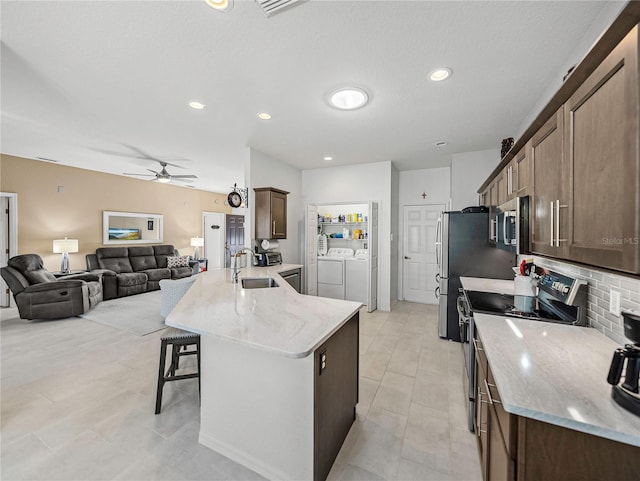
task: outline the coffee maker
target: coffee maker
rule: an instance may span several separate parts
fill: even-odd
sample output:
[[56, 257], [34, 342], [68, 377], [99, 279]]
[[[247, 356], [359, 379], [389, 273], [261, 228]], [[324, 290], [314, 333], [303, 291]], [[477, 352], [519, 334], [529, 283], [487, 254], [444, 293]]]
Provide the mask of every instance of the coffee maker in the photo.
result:
[[[612, 385], [612, 397], [614, 401], [627, 410], [639, 416], [640, 416], [640, 397], [639, 390], [640, 368], [640, 312], [634, 311], [622, 312], [625, 336], [633, 342], [633, 344], [626, 344], [624, 348], [619, 348], [615, 350], [607, 380], [608, 383]], [[626, 368], [624, 378], [624, 382], [620, 383], [625, 362], [626, 362]]]

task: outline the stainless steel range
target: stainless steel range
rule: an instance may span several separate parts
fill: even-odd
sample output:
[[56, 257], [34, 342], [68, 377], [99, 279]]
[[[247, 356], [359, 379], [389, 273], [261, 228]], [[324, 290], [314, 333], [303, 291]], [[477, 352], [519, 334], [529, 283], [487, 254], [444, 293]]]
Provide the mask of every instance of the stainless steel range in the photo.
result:
[[[533, 321], [552, 322], [578, 326], [587, 326], [587, 282], [552, 271], [545, 271], [538, 283], [538, 294], [528, 302], [519, 302], [518, 296], [496, 293], [473, 291], [462, 291], [457, 301], [460, 330], [465, 361], [465, 368], [468, 382], [465, 383], [465, 391], [469, 400], [468, 423], [470, 431], [474, 431], [473, 417], [475, 408], [475, 351], [473, 346], [475, 330], [473, 314], [478, 313], [528, 319]], [[517, 308], [516, 306], [528, 306], [527, 312]]]

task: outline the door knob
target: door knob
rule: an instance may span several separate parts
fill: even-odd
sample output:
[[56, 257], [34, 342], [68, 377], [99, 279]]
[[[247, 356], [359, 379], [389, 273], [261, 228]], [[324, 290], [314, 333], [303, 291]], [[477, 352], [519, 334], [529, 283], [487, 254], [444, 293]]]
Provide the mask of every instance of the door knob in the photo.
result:
[[412, 259], [410, 257], [406, 256], [404, 256], [404, 259]]

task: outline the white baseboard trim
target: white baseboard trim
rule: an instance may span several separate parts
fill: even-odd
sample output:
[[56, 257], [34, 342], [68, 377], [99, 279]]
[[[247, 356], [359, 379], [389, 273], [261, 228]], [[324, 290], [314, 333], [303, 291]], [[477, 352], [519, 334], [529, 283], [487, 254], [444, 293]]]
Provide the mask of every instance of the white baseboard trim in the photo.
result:
[[268, 465], [262, 460], [258, 459], [251, 455], [225, 443], [201, 431], [199, 435], [199, 443], [244, 466], [271, 480], [275, 480], [282, 481], [286, 480], [299, 481], [313, 481], [313, 472], [306, 476], [301, 476], [297, 474], [288, 473], [275, 466]]

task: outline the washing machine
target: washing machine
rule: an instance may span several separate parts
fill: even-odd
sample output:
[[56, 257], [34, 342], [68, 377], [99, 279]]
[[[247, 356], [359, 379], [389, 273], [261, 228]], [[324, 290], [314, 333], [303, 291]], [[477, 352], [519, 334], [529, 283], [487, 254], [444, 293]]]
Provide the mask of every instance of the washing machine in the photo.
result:
[[367, 249], [357, 249], [354, 256], [345, 259], [345, 300], [356, 301], [367, 305], [368, 299], [368, 295], [367, 288], [368, 284], [367, 279], [369, 260]]
[[353, 249], [347, 248], [329, 248], [326, 256], [318, 256], [318, 280], [317, 284], [319, 297], [326, 297], [340, 299], [345, 299], [345, 259], [354, 257], [354, 253]]

